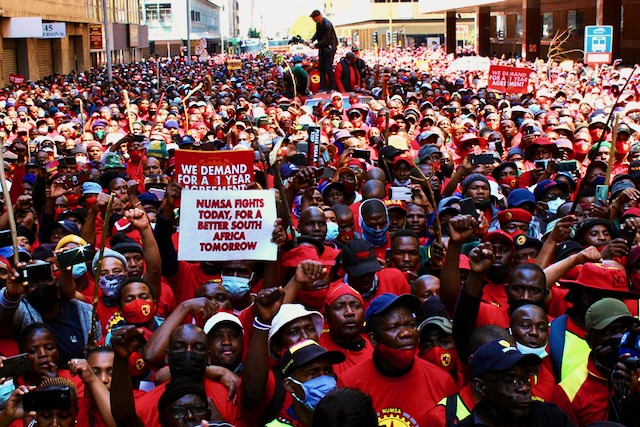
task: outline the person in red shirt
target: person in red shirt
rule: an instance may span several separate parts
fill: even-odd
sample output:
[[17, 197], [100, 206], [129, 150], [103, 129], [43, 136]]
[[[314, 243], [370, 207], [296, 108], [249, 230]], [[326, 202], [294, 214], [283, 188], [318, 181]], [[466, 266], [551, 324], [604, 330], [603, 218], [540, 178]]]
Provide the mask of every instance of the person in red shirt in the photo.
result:
[[355, 239], [348, 242], [343, 246], [342, 255], [342, 265], [346, 273], [341, 282], [345, 283], [354, 288], [363, 298], [365, 310], [374, 298], [384, 293], [401, 294], [410, 293], [410, 288], [404, 274], [399, 270], [395, 268], [382, 268], [378, 260], [371, 244], [362, 239]]
[[364, 302], [361, 295], [347, 284], [343, 283], [338, 283], [330, 287], [325, 300], [324, 310], [326, 322], [328, 326], [328, 331], [324, 331], [319, 340], [319, 344], [329, 350], [335, 350], [343, 352], [347, 358], [344, 362], [334, 365], [334, 370], [339, 377], [344, 371], [370, 358], [373, 351], [371, 344], [363, 335], [364, 321]]
[[[632, 316], [625, 304], [621, 301], [613, 298], [604, 298], [591, 305], [587, 311], [585, 318], [586, 341], [591, 349], [587, 365], [576, 369], [562, 380], [555, 389], [552, 400], [580, 426], [584, 426], [593, 422], [603, 420], [608, 420], [611, 414], [609, 380], [619, 359], [618, 350], [623, 333], [637, 326], [638, 320]], [[637, 391], [632, 394], [637, 396]]]
[[367, 199], [362, 202], [359, 211], [359, 217], [360, 227], [362, 231], [362, 238], [371, 244], [375, 248], [376, 256], [380, 259], [385, 259], [385, 255], [386, 250], [389, 246], [388, 232], [389, 226], [389, 219], [387, 209], [384, 203], [379, 199]]
[[341, 386], [357, 388], [371, 396], [374, 409], [377, 411], [380, 425], [392, 425], [395, 421], [398, 425], [417, 426], [426, 426], [426, 415], [441, 399], [454, 393], [456, 388], [450, 375], [441, 369], [417, 357], [419, 336], [416, 320], [413, 314], [419, 307], [419, 299], [408, 294], [398, 296], [386, 293], [374, 299], [365, 314], [368, 334], [374, 351], [370, 359], [344, 372], [340, 379]]

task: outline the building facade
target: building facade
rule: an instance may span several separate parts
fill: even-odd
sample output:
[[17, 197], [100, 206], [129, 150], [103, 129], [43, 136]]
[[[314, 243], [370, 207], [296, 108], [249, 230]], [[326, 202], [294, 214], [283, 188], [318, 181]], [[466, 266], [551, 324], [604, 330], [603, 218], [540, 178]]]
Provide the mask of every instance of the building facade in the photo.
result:
[[[337, 35], [342, 42], [348, 44], [356, 44], [363, 48], [371, 48], [376, 45], [382, 48], [412, 46], [423, 43], [443, 43], [445, 31], [444, 13], [421, 14], [419, 0], [330, 0], [325, 3], [325, 15], [335, 26]], [[465, 45], [467, 38], [471, 37], [474, 26], [473, 14], [465, 13], [460, 16], [457, 31], [459, 46]]]
[[[622, 58], [626, 61], [640, 61], [640, 28], [632, 24], [640, 14], [640, 0], [506, 0], [498, 2], [494, 0], [449, 0], [445, 3], [436, 2], [429, 0], [420, 0], [420, 12], [426, 14], [445, 12], [448, 34], [456, 25], [459, 12], [473, 13], [476, 18], [476, 28], [482, 28], [477, 33], [477, 51], [484, 55], [492, 54], [524, 56], [531, 60], [537, 58], [547, 58], [551, 49], [551, 57], [555, 59], [582, 59], [584, 42], [584, 27], [591, 25], [611, 25], [613, 29], [613, 58]], [[452, 49], [454, 45], [447, 43], [447, 48]], [[559, 37], [563, 42], [559, 43]]]
[[[13, 81], [27, 80], [36, 81], [53, 74], [87, 70], [93, 65], [100, 65], [105, 59], [104, 29], [102, 27], [102, 0], [64, 0], [52, 2], [45, 0], [32, 0], [28, 2], [0, 2], [0, 17], [2, 28], [0, 40], [0, 50], [2, 54], [0, 70], [0, 85], [6, 85]], [[108, 12], [113, 23], [111, 50], [115, 62], [140, 59], [142, 50], [145, 46], [146, 30], [139, 25], [139, 7], [136, 0], [108, 0]]]
[[[175, 56], [185, 54], [185, 49], [187, 45], [187, 0], [142, 0], [142, 15], [143, 23], [149, 27], [150, 54], [161, 56]], [[189, 0], [190, 8], [189, 18], [191, 22], [191, 38], [192, 55], [196, 55], [196, 50], [203, 39], [208, 53], [219, 52], [221, 47], [221, 5], [208, 0]]]

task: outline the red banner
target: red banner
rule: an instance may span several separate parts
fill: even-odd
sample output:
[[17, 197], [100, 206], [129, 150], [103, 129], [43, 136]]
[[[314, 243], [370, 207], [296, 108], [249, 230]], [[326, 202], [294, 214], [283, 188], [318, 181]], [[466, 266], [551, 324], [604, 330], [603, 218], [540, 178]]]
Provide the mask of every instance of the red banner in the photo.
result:
[[244, 190], [248, 184], [254, 181], [254, 152], [249, 150], [229, 151], [214, 151], [210, 152], [202, 151], [176, 150], [175, 155], [176, 164], [175, 171], [178, 183], [186, 190]]
[[10, 83], [15, 84], [20, 84], [24, 83], [25, 79], [25, 77], [21, 75], [14, 74], [10, 74], [9, 79]]
[[528, 93], [528, 88], [529, 76], [532, 70], [528, 68], [520, 68], [504, 66], [499, 66], [491, 65], [489, 70], [488, 81], [488, 89], [501, 92], [514, 93]]

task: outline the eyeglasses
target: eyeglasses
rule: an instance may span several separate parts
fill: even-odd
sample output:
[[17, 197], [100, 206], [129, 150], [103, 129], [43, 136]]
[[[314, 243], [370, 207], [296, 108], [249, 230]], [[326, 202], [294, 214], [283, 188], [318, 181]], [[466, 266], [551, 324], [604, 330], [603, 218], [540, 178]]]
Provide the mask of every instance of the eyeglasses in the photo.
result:
[[207, 410], [207, 405], [191, 405], [189, 406], [174, 406], [171, 410], [171, 418], [178, 420], [184, 418], [188, 412], [196, 416], [202, 416], [206, 414]]
[[485, 381], [490, 382], [501, 384], [504, 387], [510, 389], [515, 389], [522, 386], [531, 386], [531, 374], [526, 377], [522, 378], [513, 377], [509, 377], [502, 379], [485, 379]]

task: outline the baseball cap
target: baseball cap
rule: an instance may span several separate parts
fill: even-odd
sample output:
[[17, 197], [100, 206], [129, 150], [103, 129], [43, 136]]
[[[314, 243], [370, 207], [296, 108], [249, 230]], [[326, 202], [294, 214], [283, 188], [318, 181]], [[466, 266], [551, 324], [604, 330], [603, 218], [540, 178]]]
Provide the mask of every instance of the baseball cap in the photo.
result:
[[336, 351], [329, 351], [312, 340], [308, 339], [290, 346], [284, 353], [280, 359], [280, 366], [282, 370], [283, 376], [287, 377], [293, 370], [297, 368], [313, 361], [319, 358], [326, 358], [332, 364], [337, 364], [345, 361], [346, 357], [342, 352]]
[[473, 377], [476, 378], [482, 377], [486, 372], [498, 372], [506, 370], [519, 363], [526, 363], [532, 365], [537, 365], [541, 363], [541, 359], [536, 354], [523, 354], [514, 347], [507, 340], [493, 340], [481, 346], [474, 352], [470, 363]]
[[448, 317], [447, 311], [438, 296], [434, 296], [426, 299], [419, 308], [416, 313], [416, 319], [419, 324], [418, 329], [421, 333], [421, 339], [422, 337], [422, 331], [424, 331], [426, 326], [431, 325], [437, 326], [447, 334], [451, 334], [453, 329], [452, 321]]
[[294, 320], [309, 316], [311, 317], [318, 336], [321, 336], [323, 324], [323, 317], [318, 311], [308, 311], [302, 304], [292, 303], [282, 304], [278, 312], [274, 317], [269, 332], [268, 337], [269, 355], [275, 359], [278, 359], [280, 355], [273, 353], [271, 349], [271, 344], [274, 336], [287, 324]]
[[638, 321], [631, 314], [625, 303], [615, 298], [603, 298], [590, 306], [585, 315], [585, 329], [588, 333], [591, 329], [602, 330], [609, 326], [610, 324], [619, 319], [624, 319], [630, 321]]
[[407, 207], [406, 209], [406, 204], [404, 201], [398, 200], [394, 200], [388, 199], [390, 200], [386, 200], [383, 202], [387, 208], [387, 212], [388, 211], [392, 209], [399, 209], [405, 212], [406, 214]]
[[628, 173], [630, 175], [634, 178], [639, 178], [640, 176], [640, 160], [635, 160], [637, 161], [634, 161], [629, 164]]
[[203, 331], [207, 334], [218, 325], [222, 323], [231, 323], [239, 326], [242, 331], [243, 329], [242, 324], [238, 318], [238, 317], [232, 314], [225, 312], [219, 312], [207, 320], [204, 326]]
[[556, 262], [565, 259], [569, 255], [573, 254], [575, 252], [580, 252], [585, 248], [577, 242], [572, 240], [568, 240], [557, 246], [555, 253], [555, 258]]
[[538, 183], [533, 193], [535, 197], [536, 201], [541, 200], [545, 192], [554, 188], [558, 188], [566, 193], [570, 192], [567, 184], [563, 182], [558, 182], [548, 179], [547, 179]]
[[456, 196], [450, 196], [440, 200], [438, 204], [437, 211], [438, 209], [438, 215], [441, 215], [446, 212], [450, 212], [454, 214], [459, 214], [461, 210], [452, 207], [453, 204], [460, 203], [460, 198]]
[[342, 263], [348, 275], [355, 276], [361, 276], [370, 273], [379, 271], [381, 267], [370, 243], [363, 239], [353, 239], [344, 244], [342, 251]]
[[518, 188], [511, 191], [508, 196], [507, 200], [509, 209], [510, 208], [518, 207], [525, 203], [529, 203], [536, 204], [536, 199], [533, 193], [527, 189], [522, 188]]
[[441, 152], [435, 145], [427, 144], [419, 148], [418, 154], [418, 158], [420, 163], [421, 163], [427, 159], [433, 154], [437, 154], [441, 155]]
[[538, 239], [532, 237], [525, 234], [520, 234], [514, 237], [514, 245], [516, 250], [520, 249], [531, 248], [536, 248], [540, 251], [544, 243]]
[[165, 123], [165, 128], [169, 129], [173, 128], [174, 129], [178, 129], [179, 127], [179, 125], [177, 121], [175, 120], [167, 120]]
[[411, 310], [411, 312], [416, 312], [420, 306], [420, 302], [418, 298], [411, 294], [396, 295], [391, 293], [383, 293], [372, 300], [365, 313], [365, 319], [366, 325], [370, 325], [372, 317], [383, 313], [392, 306], [399, 305], [405, 306]]
[[509, 245], [513, 251], [514, 247], [514, 242], [512, 237], [508, 234], [502, 230], [494, 230], [484, 235], [482, 239], [482, 243], [489, 242], [495, 242], [500, 241], [505, 243]]

